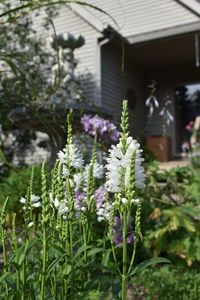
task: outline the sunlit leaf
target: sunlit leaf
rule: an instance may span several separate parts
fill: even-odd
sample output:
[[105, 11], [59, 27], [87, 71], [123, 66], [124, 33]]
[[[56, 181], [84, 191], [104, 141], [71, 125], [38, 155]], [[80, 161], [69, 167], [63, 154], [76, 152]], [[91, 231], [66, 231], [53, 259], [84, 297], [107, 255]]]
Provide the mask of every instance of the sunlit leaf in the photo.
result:
[[136, 273], [145, 269], [148, 267], [149, 267], [158, 263], [171, 263], [168, 259], [160, 257], [156, 258], [152, 258], [143, 262], [138, 265], [130, 272], [129, 276], [132, 276], [136, 274]]

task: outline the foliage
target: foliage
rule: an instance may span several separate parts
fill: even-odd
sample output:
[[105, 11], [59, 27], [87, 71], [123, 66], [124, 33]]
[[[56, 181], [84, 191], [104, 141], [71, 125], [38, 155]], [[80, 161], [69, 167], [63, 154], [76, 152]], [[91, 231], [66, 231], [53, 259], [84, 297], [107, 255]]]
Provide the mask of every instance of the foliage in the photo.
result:
[[[25, 106], [29, 106], [37, 103], [38, 97], [45, 94], [48, 89], [48, 76], [51, 66], [51, 59], [52, 55], [45, 48], [44, 41], [40, 38], [35, 38], [34, 35], [36, 32], [33, 28], [33, 22], [31, 17], [25, 17], [17, 22], [6, 24], [0, 27], [1, 36], [0, 40], [1, 52], [0, 50], [1, 70], [0, 74], [1, 84], [0, 95], [1, 115], [1, 121], [4, 129], [12, 128], [8, 115], [12, 109], [18, 107], [21, 103]], [[4, 10], [10, 9], [10, 4], [6, 2], [2, 4]]]
[[195, 263], [200, 261], [200, 238], [199, 231], [200, 227], [199, 200], [199, 172], [198, 172], [187, 167], [181, 168], [175, 168], [168, 171], [158, 171], [158, 164], [154, 162], [149, 166], [149, 184], [147, 185], [148, 195], [151, 201], [146, 212], [146, 216], [147, 220], [145, 234], [145, 246], [148, 251], [151, 249], [156, 256], [162, 253], [167, 253], [169, 257], [179, 261], [186, 261], [188, 265]]
[[155, 155], [154, 152], [147, 146], [145, 145], [142, 147], [143, 151], [143, 155], [145, 159], [145, 162], [148, 164], [151, 162], [155, 161], [156, 157], [155, 159]]
[[160, 210], [158, 207], [154, 210], [150, 216], [150, 220], [154, 219], [153, 220], [154, 226], [153, 230], [150, 230], [145, 233], [147, 237], [145, 243], [146, 247], [149, 247], [151, 243], [153, 246], [154, 255], [157, 256], [163, 253], [168, 253], [168, 255], [177, 255], [182, 259], [186, 260], [187, 264], [190, 265], [196, 261], [200, 262], [200, 238], [199, 231], [200, 227], [198, 219], [199, 211], [194, 205], [190, 204], [186, 204], [181, 206], [175, 206]]
[[48, 180], [49, 174], [45, 161], [41, 168], [41, 194], [36, 195], [34, 184], [34, 167], [32, 170], [28, 188], [25, 195], [20, 200], [23, 210], [23, 226], [19, 222], [19, 215], [12, 214], [12, 225], [6, 223], [6, 207], [8, 203], [8, 198], [4, 203], [0, 215], [1, 237], [3, 252], [3, 268], [0, 280], [1, 297], [5, 298], [38, 299], [91, 299], [106, 299], [112, 287], [113, 298], [126, 300], [128, 280], [143, 270], [158, 263], [169, 263], [168, 259], [159, 257], [140, 262], [136, 265], [135, 260], [137, 248], [141, 243], [142, 238], [141, 227], [141, 201], [136, 198], [138, 190], [144, 188], [144, 170], [141, 163], [143, 161], [139, 144], [128, 135], [128, 120], [127, 101], [124, 100], [121, 125], [121, 137], [117, 146], [112, 145], [107, 159], [105, 185], [102, 187], [103, 166], [97, 162], [96, 147], [97, 138], [95, 135], [92, 156], [89, 165], [85, 165], [80, 152], [74, 145], [72, 131], [72, 116], [71, 111], [67, 117], [68, 123], [68, 133], [66, 146], [58, 155], [59, 159], [56, 163], [51, 173], [51, 181]]
[[[24, 110], [31, 106], [34, 110], [38, 109], [38, 103], [39, 97], [45, 98], [45, 95], [48, 91], [49, 87], [48, 78], [51, 66], [53, 55], [46, 50], [44, 42], [41, 38], [34, 37], [36, 32], [33, 28], [33, 18], [26, 16], [10, 24], [3, 24], [0, 28], [0, 62], [1, 66], [0, 75], [0, 117], [1, 121], [0, 130], [0, 147], [7, 159], [12, 163], [13, 155], [19, 152], [21, 153], [30, 146], [32, 141], [36, 139], [36, 135], [34, 131], [20, 129], [13, 125], [13, 120], [11, 116], [12, 111], [22, 106]], [[1, 9], [5, 11], [11, 8], [11, 3], [4, 1], [1, 5]], [[23, 164], [23, 155], [21, 155], [20, 160], [21, 164]], [[27, 119], [27, 114], [23, 116]], [[11, 15], [14, 16], [15, 12]]]
[[200, 202], [200, 170], [195, 168], [193, 171], [193, 175], [192, 180], [189, 181], [183, 188], [184, 188], [184, 192], [186, 199], [187, 199], [193, 202], [195, 201], [199, 206]]
[[188, 158], [193, 168], [199, 169], [200, 167], [200, 117], [196, 117], [196, 118], [195, 122], [191, 121], [189, 123], [185, 128], [191, 135], [190, 139], [190, 143], [185, 142], [182, 146], [183, 150], [184, 151], [185, 151], [184, 155]]
[[[13, 168], [8, 171], [4, 176], [0, 177], [0, 188], [1, 192], [0, 197], [0, 203], [2, 204], [7, 196], [8, 196], [10, 200], [8, 203], [7, 208], [10, 213], [16, 211], [14, 212], [18, 212], [20, 209], [19, 201], [20, 197], [26, 194], [28, 182], [31, 176], [31, 174], [32, 166], [23, 166], [25, 167], [17, 168]], [[40, 173], [40, 166], [35, 165], [35, 179], [33, 183], [33, 188], [36, 194], [39, 194], [41, 188]]]
[[[7, 23], [3, 24], [0, 29], [1, 36], [0, 39], [0, 62], [1, 66], [0, 75], [0, 116], [1, 120], [0, 131], [0, 147], [6, 157], [11, 162], [14, 155], [13, 149], [15, 148], [15, 153], [27, 149], [36, 138], [35, 130], [42, 130], [47, 132], [51, 140], [51, 144], [63, 144], [64, 128], [64, 121], [60, 116], [60, 111], [66, 109], [68, 104], [72, 101], [75, 103], [84, 98], [80, 85], [80, 78], [76, 76], [74, 71], [77, 63], [73, 53], [74, 49], [83, 45], [84, 39], [81, 35], [77, 38], [70, 34], [58, 35], [52, 20], [57, 14], [57, 8], [51, 9], [47, 7], [41, 25], [43, 29], [52, 27], [54, 33], [51, 46], [54, 49], [50, 50], [50, 39], [43, 40], [41, 35], [36, 34], [34, 19], [42, 12], [38, 10], [36, 14], [26, 15], [21, 18], [17, 18], [15, 22]], [[7, 12], [13, 5], [8, 1], [4, 1], [1, 5], [2, 11]], [[54, 128], [54, 121], [59, 118], [58, 130]], [[14, 18], [17, 14], [17, 10], [13, 10], [9, 17]], [[9, 147], [10, 140], [13, 140], [13, 147]], [[20, 163], [23, 164], [23, 155], [21, 155]], [[57, 112], [57, 103], [60, 110]], [[18, 128], [29, 128], [24, 130]]]
[[198, 300], [200, 297], [200, 275], [198, 269], [193, 269], [186, 267], [180, 266], [166, 265], [159, 268], [154, 269], [146, 270], [138, 275], [132, 282], [133, 283], [134, 299], [141, 299], [145, 299], [149, 300], [154, 299], [164, 299], [162, 300], [172, 299], [183, 300], [181, 299], [190, 300]]

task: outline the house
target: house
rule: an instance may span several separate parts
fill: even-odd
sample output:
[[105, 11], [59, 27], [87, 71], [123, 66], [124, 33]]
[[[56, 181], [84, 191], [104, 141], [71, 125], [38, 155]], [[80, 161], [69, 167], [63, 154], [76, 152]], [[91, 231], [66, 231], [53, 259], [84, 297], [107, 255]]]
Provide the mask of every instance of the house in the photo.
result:
[[[122, 100], [128, 96], [130, 104], [130, 130], [135, 137], [144, 137], [147, 111], [144, 103], [150, 92], [148, 85], [154, 78], [158, 83], [156, 93], [161, 109], [166, 93], [171, 98], [170, 111], [174, 117], [174, 120], [167, 129], [167, 135], [171, 137], [171, 150], [173, 157], [180, 153], [183, 140], [181, 136], [181, 120], [185, 117], [179, 108], [182, 104], [176, 98], [175, 89], [182, 86], [200, 82], [200, 0], [151, 0], [147, 1], [139, 0], [88, 0], [85, 2], [104, 10], [106, 14], [93, 8], [72, 3], [60, 5], [59, 14], [54, 20], [57, 33], [71, 32], [73, 34], [81, 34], [85, 37], [86, 43], [82, 48], [75, 50], [75, 54], [79, 61], [78, 72], [83, 75], [83, 86], [86, 96], [98, 106], [111, 112], [115, 120], [119, 122]], [[157, 108], [149, 126], [148, 135], [158, 136], [162, 134], [163, 117], [159, 115], [159, 111]]]

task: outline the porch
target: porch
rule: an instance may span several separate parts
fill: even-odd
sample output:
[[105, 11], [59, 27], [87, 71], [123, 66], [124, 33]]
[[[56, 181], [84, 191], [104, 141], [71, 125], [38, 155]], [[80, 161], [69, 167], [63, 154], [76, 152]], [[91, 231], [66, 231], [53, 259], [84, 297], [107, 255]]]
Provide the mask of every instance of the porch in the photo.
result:
[[[185, 130], [185, 126], [198, 115], [200, 115], [200, 91], [196, 98], [197, 105], [195, 105], [192, 96], [196, 91], [200, 90], [199, 46], [199, 36], [198, 31], [171, 37], [130, 45], [127, 48], [127, 52], [133, 63], [139, 67], [143, 74], [143, 77], [146, 87], [154, 80], [158, 83], [155, 95], [158, 100], [160, 105], [159, 109], [156, 109], [149, 125], [148, 132], [148, 136], [163, 136], [163, 117], [159, 114], [163, 106], [166, 94], [170, 98], [171, 102], [169, 109], [174, 118], [174, 120], [168, 127], [165, 135], [170, 137], [170, 144], [171, 159], [175, 159], [175, 161], [167, 163], [167, 167], [164, 163], [163, 168], [169, 168], [181, 164], [185, 165], [185, 162], [177, 161], [176, 158], [180, 156], [182, 151], [182, 144], [188, 140], [189, 136]], [[150, 91], [147, 87], [146, 90], [146, 99], [148, 98]]]
[[168, 171], [173, 168], [180, 167], [187, 167], [191, 164], [189, 164], [189, 161], [185, 160], [173, 160], [171, 161], [165, 162], [161, 162], [159, 166], [159, 169], [162, 170], [166, 170]]

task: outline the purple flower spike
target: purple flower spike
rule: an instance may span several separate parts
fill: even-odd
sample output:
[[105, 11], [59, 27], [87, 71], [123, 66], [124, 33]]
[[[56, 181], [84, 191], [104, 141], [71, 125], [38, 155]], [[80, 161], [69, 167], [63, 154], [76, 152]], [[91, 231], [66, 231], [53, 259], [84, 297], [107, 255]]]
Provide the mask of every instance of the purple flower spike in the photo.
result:
[[123, 239], [121, 235], [117, 235], [115, 236], [114, 236], [113, 240], [115, 244], [119, 245], [119, 247], [122, 247]]
[[88, 115], [84, 114], [82, 118], [81, 117], [81, 122], [84, 128], [85, 132], [93, 136], [97, 133], [97, 137], [102, 141], [108, 144], [115, 142], [119, 140], [120, 135], [115, 125], [108, 120], [104, 120], [104, 119], [97, 115], [96, 115], [92, 117]]
[[75, 191], [75, 195], [74, 193], [75, 197], [75, 201], [79, 202], [83, 200], [86, 196], [86, 193], [85, 192]]
[[74, 195], [75, 201], [75, 210], [82, 210], [80, 209], [87, 206], [87, 204], [85, 198], [86, 198], [86, 194], [85, 192], [75, 191]]
[[91, 128], [90, 117], [88, 115], [84, 114], [84, 115], [81, 119], [81, 123], [83, 124], [84, 128], [84, 129], [88, 134], [90, 132]]
[[134, 234], [133, 233], [131, 234], [127, 237], [127, 244], [132, 244], [134, 241]]
[[117, 225], [120, 227], [122, 227], [122, 223], [120, 217], [116, 216], [114, 217], [114, 221], [116, 224]]
[[[113, 226], [113, 233], [114, 235], [113, 240], [115, 244], [119, 245], [119, 247], [122, 247], [123, 238], [122, 235], [122, 229], [123, 225], [121, 220], [120, 217], [116, 216], [115, 215], [114, 220], [115, 226]], [[132, 232], [131, 234], [127, 236], [127, 244], [132, 244], [134, 241], [134, 235]], [[133, 230], [131, 225], [129, 223], [128, 228], [128, 233], [132, 231]]]
[[113, 226], [113, 233], [117, 235], [120, 235], [121, 233], [118, 228], [117, 226]]
[[105, 202], [106, 193], [106, 189], [102, 186], [100, 186], [94, 193], [94, 200], [96, 204], [97, 209], [101, 208], [103, 203]]

